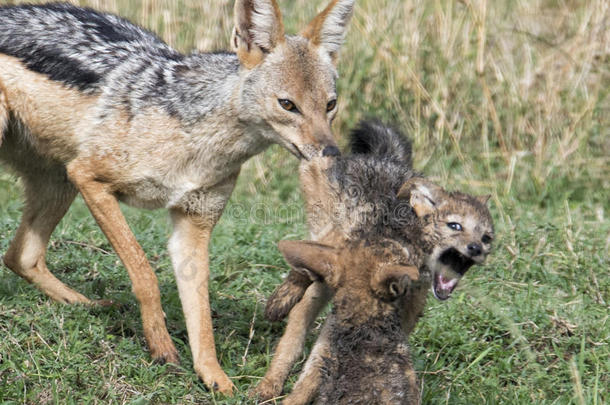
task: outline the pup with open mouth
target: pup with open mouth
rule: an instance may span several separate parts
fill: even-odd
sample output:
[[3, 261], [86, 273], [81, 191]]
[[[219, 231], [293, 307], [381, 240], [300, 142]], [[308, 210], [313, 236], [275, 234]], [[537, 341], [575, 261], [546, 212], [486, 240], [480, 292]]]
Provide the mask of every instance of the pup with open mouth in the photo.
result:
[[[447, 300], [455, 289], [463, 275], [474, 265], [484, 263], [491, 250], [494, 236], [493, 223], [487, 204], [489, 196], [480, 196], [476, 197], [460, 192], [449, 192], [430, 182], [424, 186], [420, 185], [416, 193], [407, 183], [399, 192], [399, 198], [410, 198], [410, 203], [420, 220], [422, 238], [432, 249], [426, 260], [426, 266], [430, 273], [429, 277], [431, 289], [435, 297], [442, 301]], [[425, 291], [416, 292], [409, 299], [421, 305], [422, 311], [425, 304]], [[408, 329], [413, 328], [416, 318], [409, 323]]]
[[[423, 312], [430, 286], [438, 299], [447, 299], [458, 284], [459, 278], [474, 264], [483, 262], [490, 250], [493, 237], [492, 219], [486, 206], [487, 197], [476, 197], [461, 193], [447, 191], [412, 170], [411, 145], [400, 132], [377, 121], [362, 122], [350, 135], [350, 151], [338, 159], [317, 158], [301, 163], [300, 174], [306, 205], [308, 227], [313, 241], [335, 247], [343, 246], [348, 241], [388, 240], [401, 250], [410, 264], [419, 270], [418, 280], [411, 283], [396, 305], [406, 310], [400, 311], [402, 331], [409, 335]], [[269, 298], [265, 310], [265, 318], [277, 322], [289, 315], [286, 331], [277, 346], [274, 358], [267, 373], [251, 394], [265, 400], [279, 395], [292, 366], [300, 354], [308, 331], [319, 313], [333, 295], [333, 289], [320, 280], [306, 276], [299, 268], [292, 268], [288, 275]]]

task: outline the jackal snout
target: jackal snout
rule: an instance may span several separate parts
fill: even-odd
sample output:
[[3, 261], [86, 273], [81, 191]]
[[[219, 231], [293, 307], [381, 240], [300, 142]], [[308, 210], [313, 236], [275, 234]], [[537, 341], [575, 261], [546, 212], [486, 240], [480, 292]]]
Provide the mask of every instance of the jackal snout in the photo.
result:
[[329, 126], [322, 130], [316, 130], [312, 131], [304, 130], [300, 133], [304, 134], [301, 138], [302, 143], [299, 145], [295, 145], [299, 152], [303, 155], [302, 158], [309, 160], [318, 157], [324, 157], [339, 156], [340, 152]]
[[315, 132], [314, 139], [317, 145], [316, 149], [317, 149], [313, 156], [314, 157], [327, 157], [338, 156], [340, 155], [340, 151], [336, 142], [330, 126], [330, 125], [325, 125], [320, 129]]
[[482, 247], [480, 244], [476, 243], [471, 243], [467, 245], [467, 250], [470, 257], [478, 257], [481, 255], [482, 251]]
[[336, 142], [330, 126], [330, 122], [325, 122], [314, 131], [312, 137], [314, 142], [313, 147], [314, 150], [311, 157], [317, 157], [336, 156], [340, 155], [340, 151]]

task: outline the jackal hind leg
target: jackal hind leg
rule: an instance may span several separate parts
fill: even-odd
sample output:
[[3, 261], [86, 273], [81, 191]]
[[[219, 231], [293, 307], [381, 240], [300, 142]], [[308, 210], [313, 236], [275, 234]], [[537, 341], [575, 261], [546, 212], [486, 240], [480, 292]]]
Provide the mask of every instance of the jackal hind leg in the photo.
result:
[[63, 303], [91, 303], [88, 298], [70, 288], [58, 279], [48, 270], [45, 260], [47, 245], [51, 234], [68, 209], [77, 194], [76, 190], [65, 178], [65, 174], [53, 169], [45, 172], [30, 173], [22, 177], [25, 190], [25, 204], [20, 225], [3, 259], [8, 267], [54, 300]]

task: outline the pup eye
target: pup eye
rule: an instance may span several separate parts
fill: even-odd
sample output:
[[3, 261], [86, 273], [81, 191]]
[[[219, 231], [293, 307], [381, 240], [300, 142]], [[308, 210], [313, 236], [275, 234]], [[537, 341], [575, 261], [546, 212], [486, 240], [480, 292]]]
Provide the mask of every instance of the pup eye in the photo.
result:
[[491, 243], [492, 239], [489, 235], [485, 234], [486, 235], [483, 235], [481, 240], [482, 240], [483, 243], [487, 244]]
[[296, 113], [299, 112], [299, 111], [295, 104], [291, 101], [287, 99], [278, 99], [278, 103], [279, 103], [281, 107], [287, 111]]
[[456, 231], [462, 231], [462, 229], [463, 229], [461, 224], [454, 222], [449, 222], [451, 223], [447, 223], [447, 226], [452, 229]]
[[329, 101], [327, 105], [326, 110], [328, 112], [330, 112], [335, 109], [337, 101], [336, 99]]

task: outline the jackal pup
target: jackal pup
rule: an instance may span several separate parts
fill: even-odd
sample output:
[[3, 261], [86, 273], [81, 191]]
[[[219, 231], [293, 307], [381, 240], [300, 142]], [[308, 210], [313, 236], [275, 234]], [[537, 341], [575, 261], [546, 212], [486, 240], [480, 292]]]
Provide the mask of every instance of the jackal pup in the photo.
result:
[[308, 404], [313, 398], [315, 404], [344, 404], [411, 405], [419, 403], [419, 393], [407, 343], [407, 334], [401, 325], [404, 313], [412, 309], [400, 299], [407, 291], [412, 281], [419, 278], [418, 268], [408, 263], [410, 259], [405, 257], [404, 249], [392, 241], [377, 240], [377, 235], [371, 234], [360, 241], [348, 242], [346, 246], [338, 248], [309, 241], [281, 241], [279, 247], [287, 261], [295, 270], [312, 279], [322, 281], [333, 290], [332, 309], [326, 320], [321, 333], [299, 379], [290, 395], [282, 402], [286, 405]]
[[[337, 248], [375, 234], [378, 241], [382, 238], [395, 241], [404, 249], [403, 255], [420, 270], [419, 282], [410, 287], [402, 299], [410, 310], [404, 311], [403, 328], [407, 334], [411, 332], [425, 305], [428, 288], [432, 287], [435, 296], [440, 299], [448, 298], [462, 276], [474, 263], [482, 263], [490, 251], [493, 234], [492, 220], [486, 205], [487, 197], [474, 197], [463, 193], [446, 191], [411, 170], [411, 146], [401, 133], [378, 122], [364, 122], [350, 135], [351, 154], [334, 159], [320, 158], [301, 164], [301, 182], [305, 199], [311, 239]], [[323, 283], [315, 282], [294, 269], [269, 298], [265, 314], [268, 319], [280, 320], [290, 312], [285, 334], [278, 344], [274, 358], [265, 377], [253, 392], [263, 398], [269, 398], [279, 395], [287, 375], [300, 354], [307, 330], [333, 294]]]
[[66, 4], [28, 5], [0, 7], [0, 159], [14, 169], [24, 183], [26, 201], [21, 224], [4, 258], [5, 264], [53, 299], [64, 303], [92, 303], [89, 299], [63, 284], [50, 273], [45, 263], [46, 246], [52, 232], [79, 191], [96, 220], [127, 269], [140, 305], [144, 332], [153, 359], [178, 362], [177, 352], [166, 328], [156, 277], [120, 210], [118, 201], [149, 209], [168, 208], [174, 228], [169, 247], [185, 318], [196, 371], [208, 386], [231, 394], [233, 385], [221, 369], [216, 357], [208, 292], [208, 244], [213, 227], [223, 211], [244, 161], [276, 142], [301, 159], [339, 154], [329, 127], [336, 113], [336, 62], [355, 0], [334, 0], [297, 36], [286, 36], [276, 0], [236, 0], [235, 5], [235, 26], [231, 40], [232, 52], [181, 54], [167, 45], [155, 35], [116, 16]]

